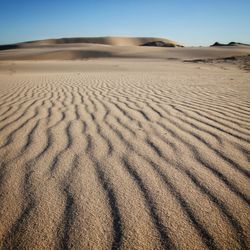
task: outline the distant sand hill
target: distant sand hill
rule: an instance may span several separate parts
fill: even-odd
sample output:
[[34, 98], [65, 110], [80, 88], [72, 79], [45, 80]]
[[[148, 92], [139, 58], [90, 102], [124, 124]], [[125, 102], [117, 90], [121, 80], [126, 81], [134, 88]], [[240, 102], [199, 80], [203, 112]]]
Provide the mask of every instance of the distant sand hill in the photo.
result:
[[64, 44], [77, 44], [82, 43], [101, 44], [105, 45], [128, 46], [145, 46], [170, 47], [183, 47], [183, 46], [171, 40], [163, 38], [145, 37], [77, 37], [73, 38], [69, 38], [51, 39], [32, 41], [13, 44], [5, 45], [0, 45], [0, 50], [8, 49], [21, 48], [33, 47], [42, 46], [46, 46]]

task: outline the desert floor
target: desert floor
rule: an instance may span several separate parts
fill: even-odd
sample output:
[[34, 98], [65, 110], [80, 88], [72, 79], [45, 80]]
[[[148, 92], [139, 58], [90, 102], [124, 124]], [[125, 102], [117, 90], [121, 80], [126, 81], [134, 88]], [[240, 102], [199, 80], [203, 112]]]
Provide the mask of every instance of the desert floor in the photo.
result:
[[203, 63], [185, 62], [174, 59], [131, 59], [108, 58], [74, 61], [0, 61], [0, 248], [6, 249], [247, 249], [250, 245], [250, 186], [249, 182], [250, 120], [250, 73], [232, 64], [222, 63]]

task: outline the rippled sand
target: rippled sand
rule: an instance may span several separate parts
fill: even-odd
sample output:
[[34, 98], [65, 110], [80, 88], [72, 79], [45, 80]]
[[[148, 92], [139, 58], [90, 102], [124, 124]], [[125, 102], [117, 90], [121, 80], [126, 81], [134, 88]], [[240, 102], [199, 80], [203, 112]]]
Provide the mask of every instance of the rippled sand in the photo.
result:
[[101, 59], [88, 61], [48, 62], [8, 62], [0, 64], [0, 241], [2, 249], [195, 249], [246, 249], [250, 244], [250, 187], [249, 183], [250, 109], [250, 73], [231, 65], [185, 63], [177, 61], [152, 61], [142, 60]]

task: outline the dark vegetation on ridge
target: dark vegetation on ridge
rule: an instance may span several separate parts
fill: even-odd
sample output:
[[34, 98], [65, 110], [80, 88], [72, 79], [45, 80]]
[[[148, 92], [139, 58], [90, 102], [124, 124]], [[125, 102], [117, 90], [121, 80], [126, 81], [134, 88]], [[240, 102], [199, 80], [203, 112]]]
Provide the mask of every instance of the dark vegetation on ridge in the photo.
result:
[[220, 42], [215, 42], [214, 44], [209, 47], [224, 46], [240, 46], [238, 45], [246, 46], [250, 46], [249, 44], [242, 43], [236, 42], [229, 42], [228, 44], [218, 43]]

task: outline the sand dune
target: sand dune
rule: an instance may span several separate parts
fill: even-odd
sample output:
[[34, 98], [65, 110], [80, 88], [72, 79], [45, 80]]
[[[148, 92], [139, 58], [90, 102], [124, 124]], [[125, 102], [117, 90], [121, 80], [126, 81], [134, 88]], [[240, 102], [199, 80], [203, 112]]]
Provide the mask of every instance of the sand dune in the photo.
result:
[[0, 62], [0, 71], [0, 248], [5, 249], [247, 249], [250, 244], [250, 187], [249, 183], [250, 109], [249, 73], [232, 66], [205, 64], [186, 63], [176, 60], [113, 59], [84, 61]]
[[70, 38], [50, 39], [33, 41], [17, 43], [16, 44], [0, 45], [0, 50], [20, 48], [29, 48], [49, 46], [53, 45], [70, 44], [101, 44], [106, 45], [127, 46], [142, 46], [148, 43], [159, 42], [163, 43], [167, 46], [168, 45], [171, 47], [179, 47], [183, 46], [174, 41], [167, 39], [163, 38], [147, 37], [77, 37], [75, 38]]

